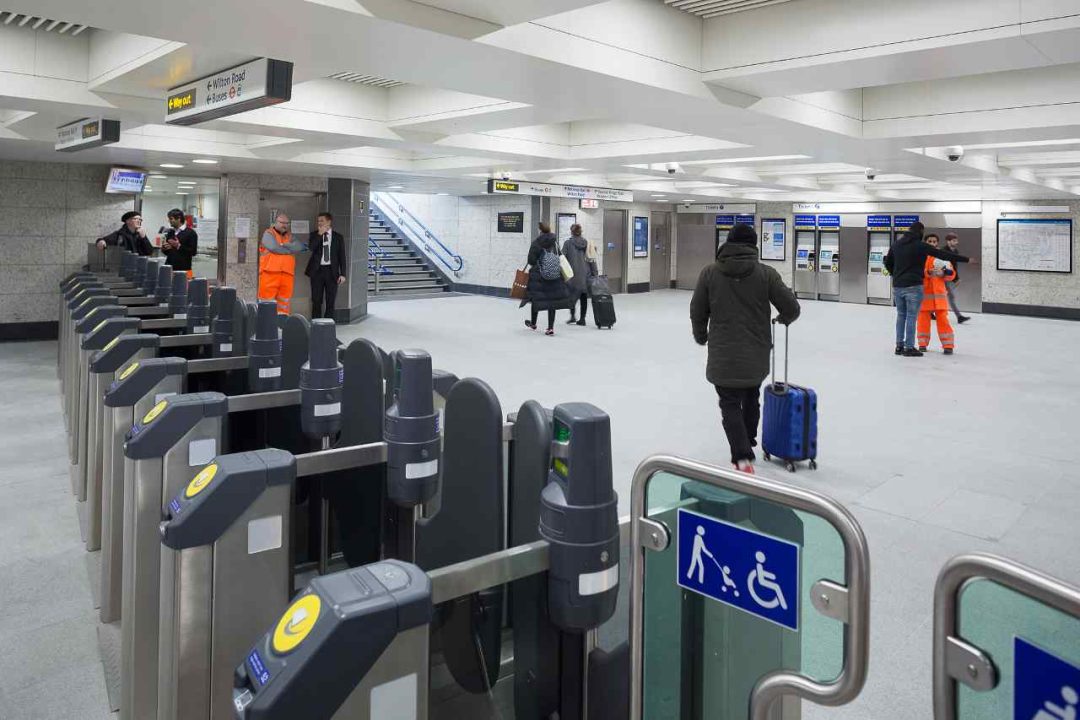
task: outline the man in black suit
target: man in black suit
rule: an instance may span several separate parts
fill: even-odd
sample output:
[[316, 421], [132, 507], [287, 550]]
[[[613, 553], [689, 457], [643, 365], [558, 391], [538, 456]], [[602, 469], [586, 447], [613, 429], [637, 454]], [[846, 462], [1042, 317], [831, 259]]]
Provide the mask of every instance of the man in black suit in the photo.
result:
[[167, 212], [167, 218], [171, 228], [165, 232], [161, 248], [163, 254], [166, 258], [166, 263], [175, 270], [186, 271], [189, 278], [193, 277], [192, 266], [192, 259], [197, 254], [198, 238], [196, 231], [186, 225], [186, 219], [182, 210], [175, 208]]
[[[317, 216], [317, 230], [311, 233], [309, 240], [310, 256], [305, 273], [311, 280], [312, 318], [326, 318], [333, 319], [338, 286], [344, 283], [346, 278], [346, 259], [343, 236], [332, 229], [333, 216], [326, 211]], [[325, 313], [323, 307], [323, 299], [325, 295]]]

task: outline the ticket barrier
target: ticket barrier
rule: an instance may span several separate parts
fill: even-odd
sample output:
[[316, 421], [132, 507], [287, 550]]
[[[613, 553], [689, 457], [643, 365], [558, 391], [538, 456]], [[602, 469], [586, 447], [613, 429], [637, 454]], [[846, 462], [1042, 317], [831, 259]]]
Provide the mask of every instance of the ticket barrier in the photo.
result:
[[[588, 718], [586, 679], [590, 666], [599, 675], [622, 671], [621, 665], [592, 662], [604, 651], [590, 651], [589, 633], [613, 615], [617, 599], [620, 527], [616, 517], [617, 497], [612, 488], [609, 419], [603, 412], [582, 402], [556, 406], [547, 442], [551, 459], [543, 492], [539, 494], [541, 540], [427, 572], [427, 580], [416, 566], [385, 562], [316, 579], [254, 645], [239, 654], [231, 693], [237, 718], [416, 718], [464, 716], [457, 710], [438, 706], [429, 690], [429, 672], [436, 673], [434, 648], [440, 645], [443, 658], [449, 661], [445, 636], [439, 633], [440, 609], [508, 582], [535, 576], [541, 578], [541, 593], [528, 599], [550, 622], [548, 633], [520, 633], [516, 620], [513, 625], [514, 656], [527, 655], [525, 644], [541, 644], [531, 655], [543, 654], [550, 661], [520, 673], [522, 687], [531, 687], [523, 717], [548, 717], [554, 711], [567, 720]], [[381, 613], [398, 606], [396, 624]], [[563, 701], [550, 710], [546, 705], [550, 696]], [[596, 687], [617, 687], [609, 682], [597, 682]], [[484, 656], [474, 644], [473, 655]]]
[[[446, 436], [441, 449], [433, 391], [435, 387], [430, 357], [421, 351], [395, 352], [395, 401], [385, 413], [385, 440], [295, 455], [272, 449], [219, 456], [179, 492], [162, 511], [162, 589], [159, 688], [160, 718], [208, 719], [232, 717], [231, 692], [235, 659], [263, 627], [277, 617], [293, 594], [295, 564], [284, 529], [289, 528], [295, 479], [318, 476], [335, 485], [376, 484], [385, 490], [383, 502], [397, 515], [397, 524], [388, 524], [374, 559], [415, 553], [425, 544], [423, 506], [439, 495], [443, 450], [452, 457], [473, 457], [474, 465], [467, 474], [476, 492], [484, 490], [480, 473], [490, 475], [491, 466], [477, 457], [489, 445], [485, 433], [501, 445], [499, 411], [460, 392], [448, 394], [447, 405], [449, 416], [471, 415], [475, 428], [494, 428], [494, 432]], [[449, 519], [458, 525], [479, 520], [466, 506]], [[363, 468], [379, 468], [380, 472], [361, 474]], [[458, 384], [468, 387], [480, 381], [466, 380]], [[458, 477], [451, 487], [460, 487], [463, 479]], [[377, 513], [372, 520], [378, 533]]]
[[[90, 426], [98, 421], [99, 389], [103, 391], [104, 379], [98, 380], [97, 385], [89, 369], [91, 358], [122, 332], [135, 332], [153, 321], [130, 317], [131, 309], [113, 305], [102, 305], [91, 310], [76, 326], [79, 349], [78, 355], [72, 363], [70, 393], [66, 398], [71, 419], [69, 437], [72, 447], [72, 488], [79, 501], [86, 501], [86, 492], [88, 435], [92, 430]], [[186, 319], [169, 319], [176, 330], [187, 326]], [[128, 323], [110, 324], [110, 319], [127, 319]], [[242, 308], [235, 311], [241, 318], [246, 317]], [[164, 306], [161, 308], [171, 312], [172, 307]], [[103, 298], [92, 298], [96, 301]]]
[[[155, 351], [175, 338], [143, 335], [128, 343], [122, 343], [120, 338], [137, 333], [140, 328], [137, 319], [120, 317], [107, 320], [87, 341], [91, 348], [104, 344], [92, 357], [89, 366], [89, 394], [87, 400], [86, 443], [80, 442], [80, 481], [76, 491], [78, 500], [85, 503], [85, 539], [88, 552], [101, 548], [102, 500], [106, 464], [104, 459], [107, 440], [115, 435], [111, 428], [106, 428], [105, 395], [118, 375], [132, 365], [155, 355]], [[193, 384], [198, 384], [197, 390], [223, 389], [230, 386], [236, 394], [280, 389], [281, 365], [281, 341], [276, 322], [276, 307], [263, 308], [262, 322], [256, 329], [254, 338], [247, 340], [246, 311], [241, 303], [234, 308], [233, 319], [214, 318], [212, 338], [214, 348], [225, 347], [243, 352], [250, 342], [255, 351], [252, 355], [237, 356], [226, 361], [198, 360], [188, 362], [182, 376], [189, 382], [182, 391], [187, 392]], [[191, 379], [223, 374], [227, 376], [214, 382], [193, 383]], [[246, 383], [235, 375], [244, 370], [248, 379]]]
[[303, 433], [309, 437], [323, 436], [323, 442], [341, 426], [343, 368], [337, 361], [334, 322], [320, 319], [312, 324], [310, 355], [300, 372], [299, 389], [229, 397], [219, 393], [182, 394], [161, 399], [127, 432], [125, 444], [120, 669], [120, 717], [138, 719], [157, 716], [157, 687], [161, 553], [159, 531], [163, 498], [173, 497], [190, 479], [191, 468], [202, 468], [223, 451], [226, 441], [244, 451], [246, 442], [256, 441], [259, 447], [278, 444], [277, 439], [294, 440], [290, 437], [273, 437], [274, 428], [264, 423], [262, 438], [244, 437], [243, 430], [252, 423], [250, 413], [299, 406]]

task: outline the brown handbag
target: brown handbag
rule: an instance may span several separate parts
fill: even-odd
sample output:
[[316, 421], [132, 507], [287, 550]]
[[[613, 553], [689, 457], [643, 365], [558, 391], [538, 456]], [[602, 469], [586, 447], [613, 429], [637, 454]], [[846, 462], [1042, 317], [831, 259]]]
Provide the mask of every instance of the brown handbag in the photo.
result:
[[527, 294], [527, 287], [529, 279], [529, 273], [523, 269], [516, 269], [511, 291], [510, 297], [514, 299], [525, 299]]

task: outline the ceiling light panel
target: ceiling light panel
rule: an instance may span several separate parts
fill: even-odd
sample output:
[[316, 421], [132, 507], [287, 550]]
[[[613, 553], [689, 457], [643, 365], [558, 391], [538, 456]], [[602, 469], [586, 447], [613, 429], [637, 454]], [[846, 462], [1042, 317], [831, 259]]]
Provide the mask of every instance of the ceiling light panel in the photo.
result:
[[797, 154], [793, 155], [760, 156], [750, 157], [739, 157], [705, 160], [684, 161], [679, 164], [683, 165], [700, 165], [733, 164], [784, 161], [790, 160], [811, 159], [811, 156]]

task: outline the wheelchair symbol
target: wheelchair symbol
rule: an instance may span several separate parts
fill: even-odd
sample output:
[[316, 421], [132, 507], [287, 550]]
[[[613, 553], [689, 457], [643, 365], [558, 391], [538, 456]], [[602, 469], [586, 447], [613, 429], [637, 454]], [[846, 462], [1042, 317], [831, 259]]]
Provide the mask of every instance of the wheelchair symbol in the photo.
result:
[[[757, 604], [765, 609], [771, 609], [779, 607], [787, 611], [787, 603], [780, 586], [776, 581], [776, 575], [765, 569], [766, 556], [764, 552], [758, 551], [755, 553], [756, 567], [748, 574], [747, 584], [750, 595]], [[756, 586], [773, 591], [773, 599], [766, 601], [759, 596]]]

